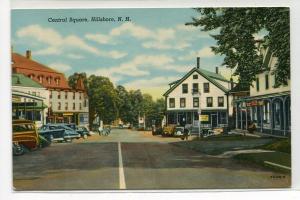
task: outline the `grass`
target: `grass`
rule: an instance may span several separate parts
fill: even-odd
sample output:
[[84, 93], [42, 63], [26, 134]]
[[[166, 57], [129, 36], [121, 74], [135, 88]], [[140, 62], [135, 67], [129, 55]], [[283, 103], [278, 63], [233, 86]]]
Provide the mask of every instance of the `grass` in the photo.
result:
[[239, 154], [233, 157], [235, 159], [241, 162], [249, 163], [258, 165], [271, 168], [276, 170], [285, 171], [285, 172], [290, 171], [284, 169], [272, 166], [267, 165], [263, 162], [265, 161], [268, 161], [274, 163], [282, 165], [289, 167], [291, 167], [291, 155], [287, 153], [279, 152], [265, 152], [263, 153], [255, 153], [243, 154]]
[[271, 150], [275, 151], [282, 152], [290, 154], [291, 152], [291, 140], [289, 139], [278, 139], [268, 144], [261, 146], [261, 148], [267, 150]]

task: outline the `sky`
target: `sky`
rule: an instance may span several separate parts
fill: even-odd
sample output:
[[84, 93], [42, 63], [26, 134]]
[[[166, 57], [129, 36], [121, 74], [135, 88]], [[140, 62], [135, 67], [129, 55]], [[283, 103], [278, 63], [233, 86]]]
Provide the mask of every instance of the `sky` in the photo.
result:
[[[180, 78], [196, 65], [196, 56], [201, 57], [201, 68], [215, 72], [216, 65], [220, 67], [223, 61], [223, 57], [213, 53], [210, 47], [215, 45], [216, 41], [206, 32], [201, 31], [200, 27], [185, 26], [185, 22], [190, 22], [193, 17], [199, 17], [199, 13], [192, 9], [185, 8], [175, 9], [126, 9], [76, 9], [28, 10], [12, 10], [12, 32], [11, 32], [13, 51], [24, 55], [27, 49], [31, 50], [33, 59], [65, 74], [67, 77], [75, 72], [85, 72], [89, 75], [94, 74], [108, 77], [116, 85], [122, 85], [129, 89], [140, 89], [144, 93], [150, 93], [155, 99], [160, 97], [169, 88], [168, 84]], [[89, 22], [74, 23], [70, 22], [49, 22], [49, 19], [67, 18], [87, 18]], [[90, 17], [99, 17], [114, 18], [116, 22], [92, 22]], [[117, 21], [117, 17], [122, 17], [123, 21]], [[130, 17], [130, 21], [125, 21], [126, 17]], [[230, 76], [227, 71], [225, 76]]]

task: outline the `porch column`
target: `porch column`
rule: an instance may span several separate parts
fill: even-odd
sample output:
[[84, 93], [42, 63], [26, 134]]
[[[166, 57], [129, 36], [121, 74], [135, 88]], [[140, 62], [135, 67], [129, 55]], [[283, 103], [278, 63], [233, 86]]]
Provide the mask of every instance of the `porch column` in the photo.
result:
[[241, 122], [241, 131], [243, 128], [243, 121], [242, 110], [242, 106], [240, 110]]
[[176, 124], [178, 124], [178, 112], [176, 112]]
[[269, 107], [270, 113], [270, 117], [269, 115], [270, 118], [271, 134], [273, 134], [273, 102], [271, 98]]
[[237, 130], [238, 128], [238, 103], [236, 103], [236, 111], [235, 109], [236, 113], [235, 111], [236, 118], [236, 122], [235, 125]]
[[261, 126], [261, 134], [263, 131], [263, 109], [261, 105], [260, 108], [260, 112]]
[[246, 105], [246, 113], [245, 111], [246, 117], [246, 125], [245, 129], [247, 130], [248, 126], [248, 118], [247, 113], [248, 115], [248, 109]]
[[285, 102], [286, 104], [286, 99], [284, 99], [283, 102], [283, 123], [284, 125], [283, 126], [284, 136], [286, 136], [286, 109]]

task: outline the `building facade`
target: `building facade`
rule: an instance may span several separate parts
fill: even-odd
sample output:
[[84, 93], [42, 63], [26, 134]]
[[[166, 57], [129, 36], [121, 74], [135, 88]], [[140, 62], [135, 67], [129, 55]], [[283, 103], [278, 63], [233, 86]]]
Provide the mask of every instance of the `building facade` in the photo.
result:
[[82, 79], [78, 79], [75, 89], [69, 87], [67, 80], [64, 75], [65, 74], [59, 72], [44, 65], [33, 60], [31, 55], [31, 51], [26, 51], [26, 55], [24, 56], [16, 53], [12, 53], [12, 69], [13, 73], [23, 74], [44, 87], [45, 87], [48, 92], [49, 105], [46, 118], [47, 122], [56, 123], [60, 122], [81, 124], [83, 125], [88, 124], [88, 97], [85, 90]]
[[232, 114], [231, 103], [232, 98], [228, 93], [230, 89], [234, 84], [233, 82], [226, 79], [218, 73], [218, 68], [216, 68], [216, 73], [210, 72], [199, 68], [199, 66], [189, 71], [183, 78], [174, 82], [170, 83], [170, 89], [164, 94], [166, 102], [166, 118], [165, 120], [167, 125], [172, 124], [185, 124], [194, 127], [199, 127], [200, 122], [201, 120], [201, 127], [210, 128], [225, 126], [228, 124], [228, 116]]
[[255, 80], [250, 88], [250, 93], [249, 97], [240, 98], [234, 101], [235, 109], [235, 123], [237, 129], [247, 129], [249, 123], [254, 123], [256, 127], [256, 131], [267, 134], [274, 135], [282, 136], [286, 137], [290, 135], [291, 125], [291, 114], [290, 107], [291, 103], [290, 96], [290, 79], [286, 85], [282, 85], [277, 87], [275, 84], [275, 75], [271, 73], [275, 68], [277, 58], [273, 56], [272, 52], [268, 49], [263, 52], [264, 57], [263, 61], [263, 65], [269, 69], [257, 75]]
[[22, 74], [12, 74], [12, 110], [13, 118], [18, 119], [26, 119], [35, 121], [35, 122], [38, 127], [46, 123], [47, 109], [49, 105], [49, 91], [40, 84], [32, 80], [26, 76]]

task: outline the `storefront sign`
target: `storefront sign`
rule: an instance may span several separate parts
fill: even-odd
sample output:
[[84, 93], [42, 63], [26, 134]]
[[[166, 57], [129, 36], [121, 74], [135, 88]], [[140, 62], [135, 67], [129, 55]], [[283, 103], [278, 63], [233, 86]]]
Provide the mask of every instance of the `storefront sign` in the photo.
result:
[[12, 102], [21, 102], [21, 97], [16, 96], [12, 96]]
[[63, 113], [63, 116], [73, 116], [73, 113]]
[[263, 106], [264, 105], [264, 101], [252, 100], [254, 101], [248, 102], [246, 104], [247, 107], [259, 106]]
[[200, 120], [204, 122], [210, 121], [209, 120], [209, 115], [200, 115]]

